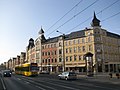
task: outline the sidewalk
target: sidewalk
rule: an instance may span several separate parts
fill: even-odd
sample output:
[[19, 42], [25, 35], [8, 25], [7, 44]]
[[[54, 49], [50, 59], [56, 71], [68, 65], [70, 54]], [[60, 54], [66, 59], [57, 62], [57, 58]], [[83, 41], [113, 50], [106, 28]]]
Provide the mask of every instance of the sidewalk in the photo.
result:
[[120, 77], [119, 79], [115, 76], [117, 75], [113, 75], [113, 77], [111, 79], [110, 76], [107, 74], [99, 74], [95, 75], [93, 77], [89, 77], [85, 75], [78, 75], [77, 78], [80, 79], [85, 79], [91, 81], [105, 82], [108, 83], [108, 82], [114, 84], [120, 84]]

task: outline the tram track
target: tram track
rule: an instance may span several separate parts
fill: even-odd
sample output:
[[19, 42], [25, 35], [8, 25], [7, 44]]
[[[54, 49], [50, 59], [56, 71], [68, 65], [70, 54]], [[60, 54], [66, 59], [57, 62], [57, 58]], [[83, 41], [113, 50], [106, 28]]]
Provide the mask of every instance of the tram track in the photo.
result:
[[[91, 88], [89, 87], [94, 88], [91, 90], [96, 90], [96, 88], [108, 90], [112, 90], [112, 88], [104, 86], [103, 88], [101, 85], [100, 85], [92, 83], [87, 82], [81, 83], [78, 81], [70, 81], [60, 80], [48, 78], [34, 77], [36, 78], [28, 77], [24, 77], [28, 80], [33, 81], [36, 83], [46, 85], [51, 87], [52, 86], [55, 90], [59, 90], [59, 88], [73, 90], [81, 90], [79, 89], [84, 90], [88, 90]], [[49, 89], [52, 90], [54, 89]], [[71, 83], [71, 87], [70, 85]]]
[[[78, 88], [73, 88], [73, 87], [62, 84], [53, 83], [52, 81], [40, 80], [36, 78], [37, 79], [35, 79], [28, 77], [18, 77], [21, 78], [23, 80], [35, 85], [39, 87], [46, 88], [48, 89], [46, 90], [50, 89], [48, 90], [59, 90], [59, 88], [60, 88], [72, 90], [81, 90]], [[61, 90], [62, 89], [60, 89], [60, 90]]]
[[7, 90], [4, 80], [1, 74], [0, 76], [0, 80], [2, 87], [3, 90]]

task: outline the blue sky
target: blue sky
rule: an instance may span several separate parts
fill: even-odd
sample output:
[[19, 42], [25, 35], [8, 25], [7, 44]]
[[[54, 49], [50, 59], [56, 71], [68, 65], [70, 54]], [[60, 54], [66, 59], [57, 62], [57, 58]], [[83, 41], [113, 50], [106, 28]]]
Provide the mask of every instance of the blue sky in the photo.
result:
[[[90, 25], [92, 18], [88, 19], [88, 18], [93, 16], [93, 12], [95, 11], [96, 13], [100, 12], [97, 16], [98, 19], [102, 21], [101, 23], [102, 28], [106, 29], [111, 32], [118, 34], [120, 33], [120, 4], [120, 0], [98, 0], [97, 1], [96, 3], [91, 6], [90, 6], [90, 5], [97, 0], [95, 0], [0, 0], [0, 48], [0, 63], [6, 62], [10, 58], [15, 57], [20, 54], [20, 52], [26, 51], [26, 47], [30, 38], [36, 39], [38, 36], [38, 32], [42, 26], [43, 30], [44, 28], [46, 38], [52, 37], [60, 35], [60, 34], [56, 32], [57, 27], [59, 31], [66, 34], [75, 31], [84, 29], [86, 27], [90, 27]], [[69, 11], [70, 10], [72, 10], [51, 28], [50, 27]], [[81, 1], [80, 5], [75, 6], [75, 5]], [[105, 18], [112, 16], [113, 15], [114, 17], [107, 19]], [[103, 9], [109, 6], [110, 4], [111, 5], [110, 7], [104, 10]], [[119, 13], [115, 17], [114, 15], [117, 13]], [[65, 23], [65, 22], [69, 20], [71, 20], [69, 22]], [[74, 28], [74, 27], [78, 25], [80, 25], [78, 27]], [[118, 2], [112, 5], [111, 4], [115, 2]], [[76, 8], [72, 9], [74, 5], [75, 7]], [[105, 21], [101, 20], [105, 19]], [[89, 6], [91, 7], [88, 8], [87, 8]], [[83, 21], [88, 20], [85, 22]]]

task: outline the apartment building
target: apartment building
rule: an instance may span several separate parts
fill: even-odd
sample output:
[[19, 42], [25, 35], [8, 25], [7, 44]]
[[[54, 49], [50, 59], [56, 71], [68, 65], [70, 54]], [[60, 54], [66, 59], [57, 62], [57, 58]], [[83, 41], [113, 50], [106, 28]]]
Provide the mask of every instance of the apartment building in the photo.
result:
[[[92, 58], [92, 64], [93, 72], [118, 72], [120, 69], [120, 35], [112, 33], [102, 28], [101, 29], [100, 20], [98, 20], [95, 14], [95, 12], [93, 18], [90, 28], [85, 28], [85, 29], [74, 32], [72, 32], [69, 34], [63, 36], [63, 35], [60, 36], [47, 39], [45, 39], [43, 29], [40, 30], [39, 37], [36, 41], [38, 46], [35, 47], [38, 47], [40, 43], [40, 46], [38, 51], [40, 52], [39, 55], [35, 55], [38, 57], [41, 56], [41, 58], [39, 58], [40, 62], [41, 62], [40, 65], [43, 69], [45, 69], [49, 70], [46, 68], [50, 67], [50, 70], [54, 72], [63, 70], [62, 71], [66, 70], [68, 71], [72, 70], [76, 70], [80, 72], [86, 72], [86, 60], [84, 57], [87, 53], [91, 53], [93, 55]], [[39, 38], [39, 43], [38, 45], [38, 41]], [[55, 54], [52, 53], [54, 52]]]
[[20, 57], [20, 64], [21, 64], [25, 63], [26, 57], [26, 52], [21, 52]]
[[31, 37], [29, 40], [29, 43], [27, 47], [26, 48], [26, 58], [25, 62], [30, 63], [35, 63], [36, 62], [35, 57], [35, 48], [34, 41]]
[[[29, 43], [26, 49], [26, 58], [24, 62], [23, 58], [19, 58], [22, 56], [22, 52], [20, 57], [18, 55], [15, 61], [15, 65], [19, 65], [21, 63], [27, 62], [31, 63], [33, 62], [38, 63], [39, 69], [40, 71], [45, 70], [52, 72], [70, 71], [73, 70], [80, 72], [87, 72], [87, 70], [90, 69], [86, 67], [91, 67], [91, 71], [95, 73], [100, 72], [120, 72], [120, 35], [110, 32], [105, 29], [102, 28], [100, 24], [100, 20], [96, 18], [95, 12], [92, 20], [91, 27], [81, 30], [74, 32], [69, 33], [71, 34], [64, 35], [64, 34], [59, 36], [46, 39], [44, 35], [44, 29], [43, 31], [42, 27], [38, 33], [38, 37], [35, 41], [31, 38], [30, 37]], [[9, 69], [10, 64], [11, 66], [11, 61], [9, 60], [7, 65]], [[87, 55], [91, 55], [91, 57], [87, 57]]]

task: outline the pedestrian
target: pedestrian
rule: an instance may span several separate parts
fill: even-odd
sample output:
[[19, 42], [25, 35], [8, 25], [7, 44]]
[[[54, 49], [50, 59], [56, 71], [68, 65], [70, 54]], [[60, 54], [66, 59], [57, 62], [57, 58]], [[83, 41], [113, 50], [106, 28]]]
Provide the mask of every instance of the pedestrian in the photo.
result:
[[110, 77], [111, 79], [112, 77], [112, 73], [109, 73]]

